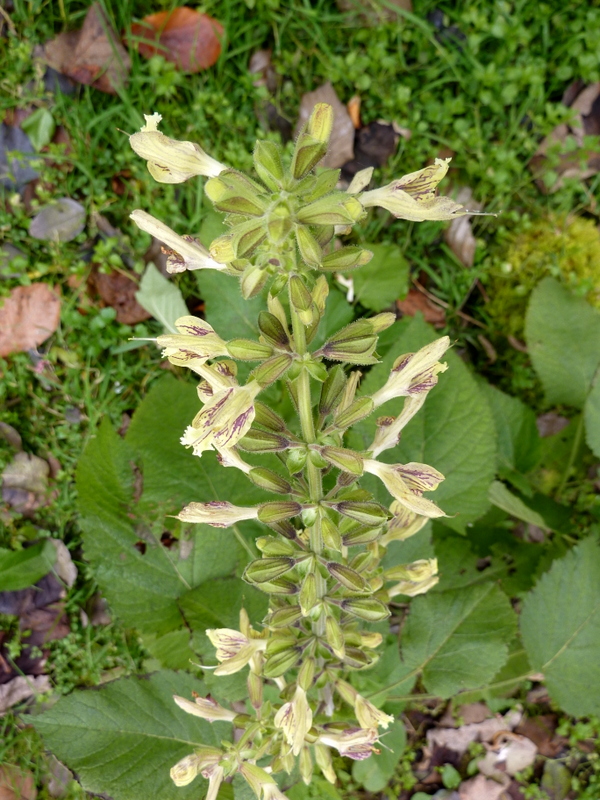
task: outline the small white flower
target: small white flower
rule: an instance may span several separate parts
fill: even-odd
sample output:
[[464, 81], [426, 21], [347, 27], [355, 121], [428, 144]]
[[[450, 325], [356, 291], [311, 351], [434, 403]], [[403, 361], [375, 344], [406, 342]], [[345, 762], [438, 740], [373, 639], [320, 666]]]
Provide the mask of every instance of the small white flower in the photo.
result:
[[351, 758], [354, 760], [364, 760], [377, 751], [375, 745], [378, 740], [378, 733], [376, 728], [365, 729], [359, 728], [348, 728], [341, 731], [326, 729], [319, 735], [318, 742], [337, 749], [342, 756]]
[[226, 675], [235, 673], [244, 668], [258, 652], [266, 649], [267, 640], [249, 638], [238, 630], [226, 629], [209, 629], [205, 632], [216, 650], [216, 657], [220, 664], [215, 671], [215, 675]]
[[218, 764], [223, 755], [222, 751], [210, 746], [202, 746], [192, 754], [186, 756], [170, 769], [170, 776], [176, 786], [180, 787], [185, 786], [192, 782], [197, 775]]
[[442, 474], [429, 465], [413, 462], [406, 464], [395, 464], [391, 465], [370, 459], [364, 459], [364, 470], [379, 477], [393, 497], [405, 507], [416, 514], [432, 518], [445, 516], [444, 512], [431, 501], [421, 496], [424, 491], [434, 491], [444, 478]]
[[287, 742], [291, 745], [294, 757], [299, 754], [304, 744], [304, 738], [312, 726], [312, 711], [307, 700], [306, 693], [301, 687], [297, 686], [293, 699], [282, 706], [275, 715], [274, 722], [275, 726], [282, 729]]
[[183, 522], [190, 523], [207, 524], [214, 527], [226, 528], [245, 520], [257, 518], [259, 509], [255, 507], [237, 507], [226, 501], [213, 501], [206, 503], [197, 503], [193, 502], [184, 507], [176, 517]]
[[447, 365], [438, 361], [450, 346], [450, 337], [444, 336], [416, 352], [400, 356], [394, 363], [391, 373], [385, 385], [372, 395], [373, 403], [378, 407], [389, 400], [400, 396], [413, 397], [426, 393], [437, 384], [438, 374], [447, 370]]
[[225, 708], [210, 698], [195, 697], [194, 703], [182, 697], [175, 695], [173, 698], [176, 704], [183, 710], [192, 715], [197, 716], [210, 722], [219, 721], [225, 721], [232, 722], [237, 715], [234, 711]]

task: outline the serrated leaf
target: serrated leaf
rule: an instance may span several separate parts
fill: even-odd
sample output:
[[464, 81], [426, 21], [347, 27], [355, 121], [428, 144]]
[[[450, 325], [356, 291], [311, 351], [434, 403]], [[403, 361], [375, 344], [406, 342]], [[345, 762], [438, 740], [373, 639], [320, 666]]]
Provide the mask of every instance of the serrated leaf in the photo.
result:
[[317, 349], [323, 345], [327, 339], [350, 323], [353, 319], [354, 313], [354, 309], [347, 301], [344, 295], [336, 289], [331, 288], [327, 301], [326, 313], [320, 324], [319, 328], [315, 337], [311, 343], [311, 350]]
[[525, 334], [529, 355], [545, 390], [547, 402], [551, 404], [562, 403], [579, 408], [584, 406], [600, 361], [600, 313], [583, 299], [575, 296], [554, 279], [546, 277], [533, 291], [527, 312]]
[[501, 469], [517, 471], [524, 474], [533, 469], [538, 463], [541, 452], [541, 442], [536, 423], [535, 413], [520, 400], [505, 393], [490, 384], [482, 381], [479, 385], [490, 405], [496, 428], [498, 444], [498, 465]]
[[261, 622], [267, 612], [268, 596], [237, 578], [226, 578], [221, 580], [214, 580], [201, 585], [183, 595], [180, 600], [180, 604], [189, 625], [194, 631], [203, 631], [208, 628], [236, 628], [239, 624], [239, 612], [242, 607], [247, 611], [251, 621], [255, 623]]
[[201, 682], [184, 673], [163, 671], [146, 678], [128, 678], [115, 681], [93, 690], [79, 690], [61, 700], [51, 709], [35, 719], [34, 724], [54, 754], [76, 772], [85, 790], [95, 793], [109, 794], [116, 800], [147, 800], [154, 797], [163, 800], [195, 800], [202, 795], [206, 783], [200, 777], [186, 787], [175, 787], [168, 774], [171, 767], [201, 744], [219, 745], [220, 739], [229, 736], [230, 727], [221, 723], [210, 724], [178, 709], [172, 698], [174, 694], [190, 697], [194, 690], [203, 695], [207, 692]]
[[376, 312], [382, 311], [395, 303], [397, 299], [405, 297], [408, 291], [408, 282], [409, 266], [400, 248], [394, 244], [376, 244], [366, 246], [373, 254], [372, 260], [364, 267], [353, 274], [355, 298], [363, 306]]
[[36, 151], [40, 151], [45, 146], [51, 142], [56, 127], [54, 119], [50, 111], [44, 108], [38, 108], [23, 121], [20, 127], [27, 135]]
[[568, 713], [574, 716], [582, 716], [600, 713], [600, 549], [594, 537], [588, 537], [562, 559], [556, 561], [548, 572], [544, 574], [531, 592], [525, 598], [520, 622], [523, 641], [533, 669], [543, 673], [550, 696]]
[[18, 551], [0, 549], [0, 591], [17, 591], [33, 585], [51, 570], [56, 560], [57, 552], [51, 541], [47, 540]]
[[424, 595], [413, 599], [402, 639], [402, 655], [406, 667], [413, 672], [421, 674], [422, 681], [427, 691], [445, 698], [461, 690], [478, 687], [489, 682], [507, 660], [508, 646], [516, 631], [516, 617], [508, 599], [494, 584], [489, 583], [462, 589]]
[[406, 730], [402, 720], [396, 720], [383, 735], [382, 741], [385, 745], [379, 754], [374, 755], [362, 761], [354, 761], [352, 769], [352, 777], [369, 792], [381, 792], [393, 776], [398, 763], [406, 745]]
[[189, 313], [181, 292], [177, 285], [163, 276], [153, 263], [149, 263], [140, 283], [140, 288], [135, 294], [136, 299], [142, 307], [164, 326], [165, 330], [171, 333], [178, 333], [174, 322], [179, 318]]
[[518, 638], [511, 643], [509, 656], [506, 662], [489, 684], [478, 689], [465, 691], [458, 694], [455, 699], [455, 704], [465, 705], [471, 703], [481, 701], [491, 703], [496, 698], [509, 696], [531, 674], [532, 670], [521, 642]]
[[594, 454], [600, 458], [600, 377], [597, 375], [592, 389], [586, 400], [584, 411], [584, 416], [586, 435], [586, 442]]
[[[479, 518], [489, 508], [488, 489], [495, 475], [496, 453], [496, 438], [495, 427], [487, 401], [482, 395], [475, 379], [457, 355], [450, 350], [443, 359], [448, 363], [448, 370], [439, 376], [439, 384], [430, 391], [423, 407], [405, 428], [399, 446], [381, 454], [380, 459], [389, 463], [417, 461], [429, 464], [447, 477], [430, 497], [449, 515], [458, 515], [444, 520], [444, 524], [458, 531], [465, 531], [467, 524]], [[406, 324], [397, 324], [388, 330], [397, 329], [397, 339], [381, 363], [369, 371], [361, 386], [361, 393], [370, 394], [383, 385], [396, 358], [405, 353], [414, 352], [437, 337], [435, 331], [418, 316]], [[364, 449], [371, 443], [375, 428], [376, 414], [357, 426], [358, 449]], [[382, 503], [389, 505], [390, 497], [379, 481], [367, 479], [365, 483]], [[404, 400], [400, 398], [385, 403], [377, 414], [395, 416], [400, 413]]]

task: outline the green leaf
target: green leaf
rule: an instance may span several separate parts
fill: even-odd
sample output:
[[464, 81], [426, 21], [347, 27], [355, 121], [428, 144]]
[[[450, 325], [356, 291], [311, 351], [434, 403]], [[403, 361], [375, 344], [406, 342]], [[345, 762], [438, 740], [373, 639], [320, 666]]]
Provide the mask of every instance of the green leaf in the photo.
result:
[[231, 276], [222, 274], [218, 271], [212, 270], [198, 270], [196, 276], [201, 297], [205, 302], [205, 318], [224, 339], [238, 338], [247, 338], [256, 339], [258, 335], [257, 322], [259, 312], [266, 309], [266, 304], [261, 294], [246, 301], [241, 294], [238, 280]]
[[373, 254], [373, 258], [366, 267], [353, 273], [355, 296], [356, 300], [365, 307], [376, 312], [380, 312], [392, 305], [399, 298], [405, 297], [408, 291], [408, 282], [409, 266], [402, 253], [401, 249], [395, 244], [376, 244], [367, 246]]
[[203, 631], [208, 628], [216, 628], [220, 627], [235, 628], [239, 627], [239, 613], [242, 606], [247, 611], [251, 621], [257, 623], [261, 622], [267, 612], [268, 600], [267, 595], [246, 584], [238, 578], [227, 578], [220, 580], [214, 580], [201, 585], [183, 595], [180, 600], [180, 605], [184, 613], [187, 622], [194, 631]]
[[354, 761], [352, 769], [352, 777], [369, 792], [381, 792], [387, 785], [393, 776], [397, 765], [406, 746], [406, 729], [401, 720], [396, 720], [383, 735], [382, 741], [385, 745], [378, 755], [373, 755], [363, 761]]
[[507, 660], [508, 646], [516, 631], [516, 617], [508, 599], [493, 583], [451, 591], [429, 594], [413, 599], [403, 635], [402, 654], [406, 667], [416, 673], [420, 673], [426, 690], [442, 697], [449, 697], [463, 689], [475, 688], [489, 682]]
[[416, 677], [401, 659], [397, 635], [386, 633], [386, 625], [389, 632], [389, 625], [385, 623], [379, 627], [385, 643], [376, 664], [371, 669], [350, 673], [350, 680], [356, 689], [378, 707], [384, 706], [389, 696], [392, 702], [395, 696], [405, 696], [409, 694], [415, 683]]
[[494, 481], [489, 488], [489, 498], [491, 503], [517, 519], [536, 526], [543, 529], [548, 530], [549, 526], [541, 515], [526, 504], [523, 500], [513, 493], [501, 481]]
[[524, 474], [532, 470], [538, 463], [540, 456], [541, 441], [537, 427], [535, 413], [520, 400], [505, 393], [490, 384], [482, 381], [478, 385], [489, 402], [495, 424], [498, 440], [498, 464], [501, 469], [517, 471]]
[[575, 296], [554, 279], [546, 277], [533, 291], [527, 312], [525, 334], [529, 353], [535, 369], [545, 389], [546, 399], [549, 404], [563, 403], [580, 409], [584, 406], [600, 361], [600, 313], [583, 299]]
[[50, 571], [56, 559], [57, 552], [51, 541], [47, 540], [15, 552], [7, 549], [0, 549], [0, 586], [2, 591], [17, 591], [33, 585]]
[[531, 674], [532, 670], [520, 639], [516, 638], [512, 643], [507, 661], [494, 677], [490, 683], [480, 688], [459, 693], [455, 699], [455, 705], [464, 705], [480, 701], [492, 704], [494, 699], [509, 696]]
[[592, 389], [586, 400], [584, 411], [584, 417], [587, 443], [595, 456], [600, 457], [600, 379], [597, 375]]
[[92, 690], [79, 690], [61, 700], [51, 709], [35, 719], [34, 724], [54, 754], [76, 772], [85, 790], [89, 792], [110, 794], [115, 800], [147, 800], [154, 797], [163, 800], [195, 800], [202, 795], [206, 782], [199, 778], [186, 787], [175, 787], [169, 776], [170, 768], [201, 744], [218, 745], [221, 739], [229, 736], [230, 727], [222, 723], [210, 724], [180, 710], [173, 701], [173, 694], [191, 697], [193, 690], [205, 695], [206, 691], [201, 682], [184, 673], [163, 671], [146, 678], [131, 678], [121, 679]]
[[495, 559], [484, 569], [479, 568], [479, 558], [473, 551], [469, 542], [464, 536], [449, 532], [447, 527], [439, 524], [435, 526], [436, 534], [434, 540], [435, 552], [438, 562], [440, 579], [439, 584], [431, 590], [437, 592], [461, 588], [495, 580], [506, 574], [508, 568], [499, 559]]
[[177, 285], [163, 276], [153, 263], [149, 263], [140, 283], [140, 289], [136, 292], [135, 296], [140, 305], [164, 326], [165, 330], [171, 333], [178, 333], [174, 323], [178, 318], [188, 315], [189, 313], [181, 292]]
[[[450, 351], [444, 359], [448, 364], [448, 370], [440, 376], [439, 384], [431, 390], [423, 407], [405, 428], [399, 446], [381, 454], [380, 459], [389, 463], [417, 461], [426, 463], [438, 469], [446, 478], [434, 493], [428, 496], [448, 514], [458, 516], [443, 520], [444, 524], [458, 531], [464, 531], [467, 525], [482, 515], [489, 506], [488, 489], [495, 475], [496, 453], [496, 432], [489, 405], [467, 367], [454, 352]], [[389, 330], [397, 329], [397, 339], [381, 363], [369, 371], [361, 387], [361, 393], [369, 394], [381, 387], [387, 378], [395, 359], [402, 354], [415, 351], [436, 338], [436, 332], [418, 316], [406, 323], [393, 326]], [[376, 414], [357, 427], [360, 437], [357, 447], [364, 449], [371, 443], [375, 428]], [[380, 482], [374, 479], [364, 481], [382, 503], [389, 505], [391, 499]], [[405, 401], [399, 397], [383, 405], [378, 411], [380, 415], [398, 415]]]
[[210, 208], [203, 218], [198, 236], [203, 246], [208, 249], [214, 240], [228, 231], [228, 229], [224, 222], [225, 214], [220, 213]]
[[521, 616], [521, 629], [523, 641], [533, 669], [543, 673], [550, 696], [568, 713], [574, 716], [582, 716], [600, 713], [600, 549], [594, 537], [589, 537], [561, 559], [555, 562], [549, 572], [545, 573], [525, 599]]
[[348, 303], [344, 295], [335, 288], [331, 288], [327, 301], [327, 308], [325, 316], [321, 321], [319, 328], [315, 337], [311, 343], [311, 350], [315, 350], [322, 346], [328, 338], [351, 322], [354, 316], [354, 307]]
[[21, 123], [20, 127], [28, 136], [35, 150], [39, 152], [44, 147], [51, 142], [56, 127], [54, 119], [50, 111], [44, 108], [38, 108]]

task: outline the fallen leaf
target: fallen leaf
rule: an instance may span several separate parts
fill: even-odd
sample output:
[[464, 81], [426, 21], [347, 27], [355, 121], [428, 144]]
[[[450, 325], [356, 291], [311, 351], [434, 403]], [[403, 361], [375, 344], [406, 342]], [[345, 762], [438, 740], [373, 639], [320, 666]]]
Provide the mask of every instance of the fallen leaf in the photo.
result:
[[0, 800], [34, 800], [37, 796], [37, 791], [33, 774], [29, 771], [23, 771], [14, 766], [8, 765], [0, 766]]
[[194, 73], [210, 67], [215, 64], [221, 54], [221, 43], [224, 31], [223, 27], [216, 19], [183, 5], [170, 11], [164, 11], [144, 17], [141, 23], [133, 23], [131, 29], [133, 35], [143, 40], [136, 43], [139, 51], [144, 57], [149, 58], [157, 54], [161, 55], [168, 61], [172, 62], [181, 70]]
[[352, 122], [355, 129], [361, 129], [361, 120], [360, 113], [361, 103], [361, 99], [359, 95], [355, 95], [347, 102], [347, 109]]
[[5, 298], [0, 306], [0, 357], [4, 357], [16, 352], [21, 352], [39, 346], [57, 329], [60, 319], [60, 300], [46, 283], [35, 283], [30, 285], [17, 287]]
[[250, 73], [257, 77], [253, 80], [253, 85], [258, 88], [261, 87], [266, 87], [268, 91], [272, 93], [276, 91], [278, 84], [277, 74], [273, 66], [271, 58], [273, 52], [269, 49], [262, 49], [254, 52], [250, 59], [248, 68]]
[[[570, 122], [560, 124], [547, 136], [542, 141], [530, 162], [530, 168], [536, 180], [536, 184], [542, 193], [552, 193], [560, 189], [566, 178], [575, 178], [582, 181], [600, 172], [600, 154], [597, 149], [590, 150], [584, 146], [584, 136], [598, 136], [600, 132], [600, 81], [586, 87], [570, 102], [564, 103], [577, 112]], [[563, 102], [571, 100], [575, 92], [564, 93]]]
[[86, 217], [85, 208], [79, 203], [71, 198], [65, 197], [57, 200], [50, 205], [43, 207], [31, 221], [29, 231], [30, 235], [36, 239], [65, 242], [70, 241], [83, 231]]
[[403, 315], [412, 317], [418, 312], [422, 313], [425, 321], [437, 327], [442, 327], [445, 323], [445, 313], [443, 309], [435, 304], [419, 291], [415, 289], [411, 289], [405, 299], [396, 301], [396, 305], [398, 309]]
[[20, 276], [23, 270], [20, 265], [13, 265], [14, 260], [18, 258], [23, 260], [23, 265], [27, 260], [25, 253], [13, 244], [7, 242], [0, 246], [0, 276], [4, 278], [15, 278]]
[[0, 715], [4, 714], [7, 710], [15, 705], [36, 695], [48, 692], [51, 688], [49, 676], [43, 675], [36, 676], [17, 676], [0, 686]]
[[27, 136], [20, 128], [9, 126], [3, 123], [0, 127], [0, 185], [10, 190], [19, 190], [28, 183], [38, 177], [38, 173], [31, 165], [31, 160], [36, 157], [32, 143]]
[[[473, 267], [476, 248], [476, 240], [472, 232], [471, 217], [464, 216], [452, 220], [444, 232], [444, 239], [452, 251], [463, 265], [468, 268]], [[462, 187], [458, 192], [456, 196], [456, 201], [461, 204], [466, 206], [471, 210], [481, 210], [481, 204], [474, 201], [471, 189], [467, 187]]]
[[49, 466], [46, 461], [36, 456], [23, 452], [18, 452], [2, 472], [2, 499], [17, 512], [27, 515], [48, 503], [47, 491], [48, 485]]
[[384, 165], [392, 154], [396, 152], [400, 134], [394, 125], [383, 121], [376, 121], [358, 130], [354, 142], [354, 156], [344, 164], [342, 173], [345, 180], [351, 180], [357, 172], [369, 167], [380, 167]]
[[117, 313], [116, 319], [120, 323], [133, 325], [150, 318], [151, 314], [146, 311], [137, 301], [135, 295], [139, 288], [137, 282], [121, 272], [113, 271], [109, 273], [100, 273], [96, 267], [89, 276], [88, 283], [91, 289], [95, 290], [106, 306], [113, 307]]
[[478, 775], [464, 782], [459, 786], [458, 795], [461, 800], [500, 800], [505, 790], [505, 786], [497, 781], [489, 779], [482, 775]]
[[79, 83], [90, 85], [106, 93], [115, 94], [126, 85], [131, 63], [129, 56], [109, 22], [100, 4], [97, 2], [91, 5], [87, 13], [81, 30], [62, 33], [44, 45], [42, 58], [49, 66]]
[[532, 765], [537, 754], [537, 748], [534, 742], [526, 737], [507, 731], [503, 731], [496, 736], [492, 745], [484, 758], [478, 761], [477, 765], [480, 772], [487, 776], [501, 779], [507, 774], [512, 776]]
[[153, 317], [163, 324], [166, 331], [170, 333], [177, 333], [175, 323], [177, 319], [188, 314], [188, 310], [179, 287], [163, 276], [153, 263], [149, 263], [140, 283], [140, 287], [135, 296], [140, 305]]
[[525, 736], [533, 742], [537, 747], [540, 754], [545, 757], [550, 758], [556, 758], [561, 751], [568, 745], [568, 739], [555, 734], [558, 722], [556, 714], [547, 714], [534, 717], [528, 717], [522, 720], [515, 730], [515, 733]]
[[461, 705], [456, 712], [458, 717], [462, 719], [464, 725], [482, 723], [487, 719], [494, 716], [486, 704], [481, 702], [475, 702], [465, 705]]
[[386, 0], [384, 3], [379, 0], [337, 0], [337, 6], [342, 11], [355, 14], [363, 26], [371, 27], [397, 21], [403, 18], [402, 11], [412, 12], [412, 0]]
[[509, 713], [503, 717], [498, 715], [480, 722], [466, 724], [456, 728], [434, 728], [427, 731], [427, 738], [428, 746], [433, 750], [437, 748], [446, 748], [462, 755], [467, 749], [468, 745], [472, 742], [490, 742], [501, 733], [509, 733], [520, 722], [521, 714], [513, 715]]
[[0, 433], [12, 448], [18, 451], [22, 450], [22, 438], [15, 428], [7, 423], [0, 421]]
[[318, 103], [326, 103], [332, 106], [334, 114], [333, 128], [327, 153], [320, 163], [322, 167], [333, 168], [338, 168], [354, 158], [354, 139], [355, 133], [354, 126], [345, 106], [339, 99], [331, 83], [327, 82], [313, 91], [302, 95], [299, 111], [299, 115], [295, 130], [296, 136], [303, 125], [307, 122], [314, 107]]
[[560, 415], [556, 412], [548, 412], [537, 417], [536, 423], [540, 437], [546, 437], [554, 435], [560, 432], [569, 425], [570, 421], [568, 418]]
[[78, 574], [77, 568], [73, 562], [69, 551], [64, 542], [58, 539], [52, 538], [50, 540], [54, 546], [57, 552], [57, 557], [53, 569], [59, 578], [69, 587], [73, 586]]
[[53, 798], [64, 798], [68, 793], [69, 784], [74, 778], [73, 773], [61, 762], [53, 755], [47, 753], [46, 758], [47, 773], [43, 779], [47, 787], [48, 794]]

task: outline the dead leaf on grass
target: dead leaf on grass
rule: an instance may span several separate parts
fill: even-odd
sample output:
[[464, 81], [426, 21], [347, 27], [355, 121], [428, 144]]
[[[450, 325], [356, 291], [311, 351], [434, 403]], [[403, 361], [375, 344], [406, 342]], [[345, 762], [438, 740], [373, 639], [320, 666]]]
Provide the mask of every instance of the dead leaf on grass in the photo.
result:
[[357, 172], [369, 167], [382, 167], [396, 151], [401, 134], [400, 130], [393, 124], [380, 120], [369, 124], [357, 130], [354, 142], [354, 157], [343, 164], [343, 178], [350, 181]]
[[61, 762], [54, 756], [54, 755], [46, 754], [46, 764], [48, 769], [48, 773], [43, 779], [49, 794], [52, 798], [63, 798], [68, 794], [69, 788], [69, 784], [74, 778], [73, 773]]
[[134, 280], [121, 272], [113, 271], [107, 274], [101, 273], [95, 268], [88, 281], [90, 288], [96, 291], [106, 306], [113, 307], [117, 313], [116, 318], [119, 323], [133, 325], [150, 318], [151, 314], [144, 309], [137, 301], [135, 295], [139, 288], [138, 283]]
[[545, 757], [550, 758], [556, 758], [561, 751], [568, 745], [568, 739], [555, 733], [558, 723], [557, 715], [553, 714], [548, 714], [525, 718], [514, 731], [514, 732], [525, 736], [533, 742], [537, 747], [540, 754]]
[[39, 694], [45, 693], [51, 689], [51, 685], [49, 677], [45, 675], [38, 675], [36, 676], [17, 676], [0, 686], [0, 716], [4, 714], [7, 710], [21, 702]]
[[38, 177], [38, 173], [31, 165], [31, 160], [37, 157], [32, 144], [27, 136], [20, 128], [7, 125], [3, 123], [0, 127], [0, 185], [10, 190], [19, 190], [28, 183]]
[[405, 299], [396, 301], [396, 305], [398, 309], [403, 315], [412, 317], [418, 312], [422, 313], [425, 321], [437, 327], [442, 327], [445, 323], [445, 313], [443, 309], [435, 304], [419, 291], [415, 289], [411, 289]]
[[485, 757], [479, 761], [477, 765], [480, 772], [487, 776], [501, 779], [507, 774], [512, 776], [530, 766], [534, 763], [538, 751], [536, 744], [526, 737], [509, 731], [503, 731], [496, 736]]
[[52, 538], [50, 540], [54, 546], [57, 552], [57, 557], [54, 565], [53, 570], [62, 581], [69, 587], [73, 586], [78, 574], [77, 568], [73, 562], [69, 551], [64, 542], [58, 539]]
[[35, 283], [28, 286], [15, 287], [0, 306], [0, 357], [5, 357], [13, 353], [25, 351], [37, 347], [52, 335], [57, 328], [60, 320], [60, 299], [46, 283]]
[[37, 791], [33, 774], [29, 771], [24, 771], [12, 765], [0, 766], [0, 800], [34, 800], [37, 796]]
[[552, 411], [543, 414], [537, 417], [536, 423], [540, 437], [546, 437], [554, 435], [560, 432], [569, 425], [570, 421], [569, 419], [558, 414], [557, 412]]
[[495, 780], [489, 779], [482, 775], [478, 775], [464, 782], [459, 786], [458, 795], [461, 800], [500, 800], [504, 797], [505, 786]]
[[572, 122], [559, 124], [550, 134], [543, 139], [530, 162], [530, 168], [536, 180], [536, 184], [542, 193], [552, 193], [560, 189], [566, 178], [575, 178], [582, 181], [600, 172], [600, 154], [596, 149], [590, 152], [584, 145], [584, 136], [598, 136], [600, 132], [600, 81], [586, 87], [572, 100], [575, 91], [564, 93], [563, 102], [577, 112]]
[[12, 448], [18, 451], [22, 450], [22, 439], [18, 431], [12, 426], [5, 422], [0, 421], [0, 433]]
[[338, 168], [354, 158], [354, 137], [355, 133], [354, 126], [345, 106], [339, 99], [331, 83], [327, 82], [313, 91], [306, 93], [302, 96], [299, 111], [299, 115], [295, 131], [296, 136], [303, 125], [307, 122], [314, 107], [318, 103], [326, 103], [332, 106], [334, 114], [333, 127], [328, 152], [320, 163], [323, 167], [332, 168]]
[[65, 197], [57, 200], [51, 204], [42, 208], [32, 220], [30, 224], [29, 232], [32, 237], [42, 240], [66, 242], [73, 239], [83, 231], [86, 217], [85, 208], [78, 202], [71, 198]]
[[169, 11], [160, 12], [144, 17], [141, 23], [134, 23], [131, 28], [133, 36], [138, 37], [141, 41], [136, 42], [137, 49], [144, 57], [149, 58], [157, 54], [161, 55], [168, 61], [172, 62], [182, 71], [195, 73], [213, 66], [219, 58], [224, 30], [222, 25], [216, 20], [185, 5]]
[[23, 452], [17, 452], [12, 460], [5, 468], [2, 473], [2, 494], [3, 500], [20, 513], [29, 513], [46, 504], [47, 500], [48, 478], [50, 469], [47, 461], [34, 455]]
[[42, 56], [43, 60], [54, 69], [80, 83], [92, 86], [106, 93], [117, 94], [118, 90], [126, 85], [131, 63], [129, 56], [109, 22], [99, 2], [95, 2], [88, 10], [81, 30], [62, 33], [44, 45]]
[[433, 728], [427, 732], [427, 738], [428, 746], [433, 750], [437, 748], [446, 748], [462, 755], [467, 749], [468, 745], [472, 742], [490, 742], [501, 733], [509, 733], [521, 721], [521, 713], [508, 713], [503, 717], [498, 715], [480, 722], [466, 724], [459, 727], [447, 728]]

